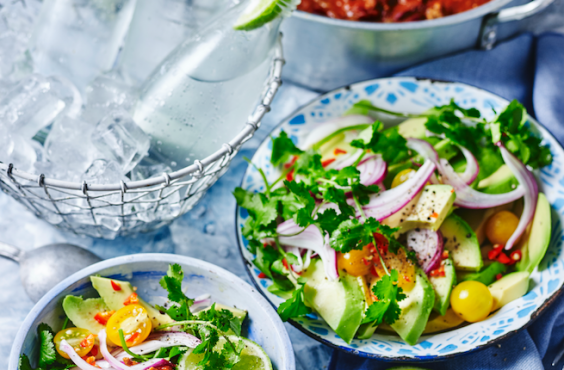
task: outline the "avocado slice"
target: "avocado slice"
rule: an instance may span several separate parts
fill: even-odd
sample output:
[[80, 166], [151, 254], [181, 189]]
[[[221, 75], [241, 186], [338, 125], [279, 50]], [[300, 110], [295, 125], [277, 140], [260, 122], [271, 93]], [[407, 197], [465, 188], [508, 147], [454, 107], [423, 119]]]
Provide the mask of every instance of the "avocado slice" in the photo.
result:
[[495, 282], [488, 287], [493, 298], [494, 302], [491, 311], [493, 312], [516, 299], [520, 298], [527, 293], [529, 285], [529, 279], [530, 273], [527, 271], [522, 271], [509, 274], [503, 277], [499, 280]]
[[427, 135], [426, 132], [427, 130], [424, 124], [428, 121], [426, 117], [422, 117], [420, 118], [414, 118], [408, 119], [404, 121], [398, 125], [398, 133], [407, 139], [408, 138], [426, 139]]
[[399, 233], [404, 233], [415, 228], [425, 228], [437, 231], [451, 210], [455, 198], [455, 194], [451, 185], [426, 185], [404, 208], [384, 220], [383, 223], [392, 227], [400, 227]]
[[423, 333], [428, 334], [451, 329], [460, 325], [465, 321], [454, 313], [453, 309], [448, 309], [443, 316], [433, 313], [429, 319]]
[[483, 262], [479, 243], [475, 233], [465, 221], [455, 214], [450, 214], [441, 225], [440, 230], [443, 236], [444, 245], [444, 249], [448, 251], [454, 262], [454, 265], [457, 270], [478, 271], [482, 268]]
[[[124, 301], [134, 293], [134, 289], [130, 283], [126, 281], [122, 281], [95, 276], [91, 276], [90, 278], [93, 285], [110, 310], [118, 310], [125, 306]], [[174, 320], [167, 315], [161, 313], [151, 305], [146, 302], [139, 296], [139, 304], [143, 306], [146, 309], [153, 326], [154, 327], [174, 322]], [[120, 286], [121, 290], [114, 290], [111, 283], [112, 280]]]
[[551, 237], [551, 207], [546, 197], [543, 193], [539, 193], [537, 205], [533, 220], [526, 233], [522, 237], [518, 246], [522, 253], [522, 258], [516, 265], [517, 271], [526, 271], [530, 273], [540, 264], [549, 246]]
[[476, 273], [465, 274], [460, 280], [465, 281], [471, 280], [478, 281], [485, 285], [489, 285], [496, 281], [496, 275], [504, 273], [507, 271], [507, 266], [497, 261], [495, 261], [481, 271]]
[[433, 287], [424, 272], [420, 268], [416, 268], [416, 279], [415, 286], [409, 292], [405, 292], [406, 298], [398, 302], [402, 312], [398, 320], [391, 326], [399, 335], [404, 341], [411, 345], [415, 345], [417, 341], [423, 332], [435, 302], [435, 295]]
[[305, 285], [304, 294], [306, 304], [315, 310], [340, 337], [347, 343], [351, 342], [361, 323], [366, 305], [363, 291], [356, 277], [350, 275], [342, 272], [340, 279], [336, 281], [332, 281], [327, 278], [323, 262], [319, 259], [315, 259], [301, 276], [308, 279]]
[[477, 188], [482, 192], [492, 194], [500, 194], [510, 192], [516, 188], [519, 184], [518, 180], [514, 177], [513, 173], [509, 167], [504, 164], [498, 168], [495, 172], [488, 177], [484, 179], [479, 182]]
[[100, 312], [109, 311], [109, 310], [102, 298], [95, 298], [85, 299], [75, 296], [69, 295], [64, 298], [62, 305], [65, 314], [76, 327], [86, 329], [95, 334], [97, 334], [106, 327], [94, 319], [95, 315]]
[[435, 292], [435, 299], [434, 310], [442, 316], [444, 316], [450, 305], [450, 296], [454, 285], [456, 285], [456, 273], [452, 259], [450, 257], [441, 261], [441, 264], [444, 268], [445, 276], [429, 277], [429, 280], [433, 287]]

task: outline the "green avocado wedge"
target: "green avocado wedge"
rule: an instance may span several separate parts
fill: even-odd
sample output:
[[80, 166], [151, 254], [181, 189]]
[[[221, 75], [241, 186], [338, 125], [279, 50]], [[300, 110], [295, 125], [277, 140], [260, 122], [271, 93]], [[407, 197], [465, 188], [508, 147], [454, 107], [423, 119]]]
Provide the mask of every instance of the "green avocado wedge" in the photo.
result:
[[444, 316], [450, 305], [450, 296], [453, 288], [456, 284], [457, 278], [452, 259], [449, 257], [441, 262], [445, 272], [445, 276], [429, 277], [429, 280], [433, 287], [435, 292], [435, 299], [434, 310], [442, 316]]
[[461, 218], [454, 214], [452, 214], [445, 219], [440, 228], [443, 237], [445, 250], [448, 250], [450, 255], [454, 261], [454, 265], [457, 270], [476, 271], [480, 271], [483, 266], [483, 263], [480, 246], [476, 235], [470, 226]]
[[[130, 283], [126, 281], [122, 281], [95, 276], [91, 276], [90, 278], [93, 285], [110, 310], [118, 310], [125, 306], [124, 301], [134, 293], [134, 289]], [[168, 315], [160, 313], [159, 311], [139, 297], [139, 304], [143, 306], [146, 309], [153, 326], [156, 327], [165, 324], [172, 323], [173, 321]], [[120, 289], [116, 291], [111, 284], [112, 281], [118, 284]]]
[[333, 281], [329, 280], [326, 275], [323, 263], [319, 258], [311, 262], [310, 266], [302, 276], [308, 279], [304, 289], [304, 295], [306, 303], [318, 313], [336, 333], [347, 343], [351, 342], [361, 323], [366, 303], [362, 289], [356, 277], [341, 272], [340, 280]]
[[108, 311], [108, 308], [102, 298], [95, 298], [85, 299], [75, 296], [69, 295], [64, 298], [62, 305], [64, 312], [70, 320], [76, 327], [89, 330], [92, 334], [97, 334], [102, 330], [106, 327], [94, 319], [95, 315], [100, 312]]
[[435, 303], [435, 293], [433, 287], [422, 269], [417, 268], [416, 273], [416, 279], [415, 286], [409, 292], [405, 292], [406, 298], [399, 302], [402, 312], [398, 320], [391, 326], [399, 335], [404, 341], [411, 345], [415, 345], [425, 329], [428, 320]]
[[537, 205], [533, 220], [526, 233], [522, 236], [521, 241], [517, 247], [522, 251], [522, 258], [516, 265], [516, 271], [526, 271], [530, 273], [540, 264], [549, 246], [551, 237], [551, 207], [546, 197], [543, 193], [539, 193]]

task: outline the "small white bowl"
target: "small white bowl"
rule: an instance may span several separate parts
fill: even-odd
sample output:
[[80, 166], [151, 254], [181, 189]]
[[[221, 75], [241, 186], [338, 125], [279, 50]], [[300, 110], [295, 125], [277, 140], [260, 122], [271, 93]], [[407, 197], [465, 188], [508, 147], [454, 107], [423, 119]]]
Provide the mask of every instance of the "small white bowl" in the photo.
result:
[[56, 330], [61, 327], [65, 317], [61, 304], [64, 297], [69, 294], [95, 298], [97, 294], [91, 284], [89, 277], [94, 274], [129, 281], [138, 288], [139, 295], [149, 302], [157, 300], [167, 294], [159, 285], [159, 280], [166, 274], [169, 264], [177, 263], [182, 266], [184, 273], [184, 285], [187, 289], [187, 296], [195, 297], [206, 293], [211, 294], [212, 301], [240, 308], [248, 311], [247, 337], [262, 346], [270, 357], [276, 370], [295, 370], [294, 354], [290, 340], [281, 320], [270, 304], [251, 286], [233, 274], [217, 266], [193, 258], [169, 254], [137, 254], [106, 260], [79, 271], [61, 282], [43, 297], [33, 308], [26, 318], [15, 338], [8, 365], [8, 370], [18, 370], [18, 361], [21, 353], [26, 353], [33, 362], [38, 356], [37, 326], [41, 323], [47, 323]]

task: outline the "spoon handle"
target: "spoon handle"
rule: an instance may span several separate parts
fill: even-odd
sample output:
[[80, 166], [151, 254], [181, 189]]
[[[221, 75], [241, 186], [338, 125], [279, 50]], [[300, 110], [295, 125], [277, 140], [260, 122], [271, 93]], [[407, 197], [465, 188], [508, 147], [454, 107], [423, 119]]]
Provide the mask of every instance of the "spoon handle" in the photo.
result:
[[19, 262], [22, 252], [21, 250], [13, 246], [0, 242], [0, 256], [2, 256], [8, 258], [17, 262]]

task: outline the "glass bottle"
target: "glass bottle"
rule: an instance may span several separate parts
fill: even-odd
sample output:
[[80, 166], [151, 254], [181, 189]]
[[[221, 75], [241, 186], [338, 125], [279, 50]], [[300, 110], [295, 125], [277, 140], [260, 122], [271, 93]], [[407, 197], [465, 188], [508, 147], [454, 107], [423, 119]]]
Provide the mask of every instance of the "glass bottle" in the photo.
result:
[[[134, 114], [135, 121], [152, 139], [152, 152], [164, 158], [174, 171], [191, 164], [196, 159], [202, 159], [219, 149], [222, 143], [228, 142], [240, 131], [259, 100], [269, 73], [273, 54], [279, 35], [280, 17], [255, 29], [248, 31], [235, 30], [233, 26], [249, 5], [247, 1], [234, 6], [203, 28], [193, 37], [180, 44], [156, 69], [143, 85]], [[284, 10], [283, 15], [290, 13]]]

